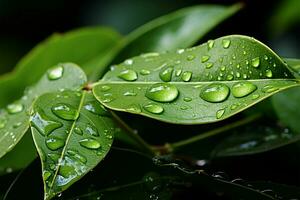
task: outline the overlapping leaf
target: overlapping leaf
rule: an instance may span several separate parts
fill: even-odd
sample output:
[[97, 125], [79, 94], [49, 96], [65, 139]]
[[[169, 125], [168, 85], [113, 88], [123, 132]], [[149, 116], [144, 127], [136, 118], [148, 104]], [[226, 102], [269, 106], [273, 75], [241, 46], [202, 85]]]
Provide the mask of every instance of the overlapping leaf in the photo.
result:
[[173, 123], [189, 124], [215, 122], [229, 117], [282, 90], [299, 85], [299, 83], [288, 69], [283, 61], [270, 49], [255, 39], [245, 36], [233, 35], [211, 40], [201, 46], [161, 54], [155, 53], [146, 54], [126, 60], [122, 63], [111, 68], [101, 81], [95, 85], [93, 91], [97, 99], [103, 104], [110, 109], [144, 115], [156, 119]]
[[2, 157], [14, 147], [24, 135], [28, 128], [30, 119], [29, 113], [32, 103], [36, 97], [45, 93], [57, 91], [67, 89], [76, 90], [81, 89], [86, 82], [86, 77], [84, 73], [77, 65], [70, 63], [66, 63], [64, 64], [60, 64], [49, 70], [40, 80], [36, 85], [26, 90], [23, 97], [19, 100], [15, 102], [8, 105], [7, 107], [0, 110], [0, 158]]
[[45, 194], [45, 199], [49, 199], [66, 189], [98, 164], [107, 154], [112, 144], [115, 126], [107, 111], [94, 99], [93, 95], [85, 91], [80, 92], [64, 91], [66, 92], [48, 93], [38, 98], [34, 104], [33, 109], [33, 114], [31, 118], [32, 132], [35, 144], [42, 162], [43, 175]]

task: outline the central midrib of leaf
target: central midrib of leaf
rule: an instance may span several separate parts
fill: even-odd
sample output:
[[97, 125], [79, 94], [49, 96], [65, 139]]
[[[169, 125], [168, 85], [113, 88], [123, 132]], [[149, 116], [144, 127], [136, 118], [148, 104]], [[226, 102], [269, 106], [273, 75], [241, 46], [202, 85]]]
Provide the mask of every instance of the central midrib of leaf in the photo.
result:
[[58, 161], [58, 166], [53, 177], [51, 184], [49, 188], [49, 194], [51, 194], [51, 191], [53, 187], [55, 181], [61, 165], [60, 164], [65, 154], [65, 152], [68, 146], [68, 144], [74, 129], [77, 121], [79, 117], [78, 116], [81, 110], [82, 109], [86, 94], [86, 91], [83, 91], [77, 111], [76, 116], [77, 116], [76, 120], [73, 121], [71, 127], [70, 131], [66, 139], [65, 145], [63, 149], [60, 157]]

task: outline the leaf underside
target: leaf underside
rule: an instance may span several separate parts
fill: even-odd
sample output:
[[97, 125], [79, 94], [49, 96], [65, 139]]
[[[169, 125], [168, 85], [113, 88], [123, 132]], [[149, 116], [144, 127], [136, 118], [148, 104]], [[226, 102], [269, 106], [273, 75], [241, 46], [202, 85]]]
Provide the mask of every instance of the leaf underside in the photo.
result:
[[45, 194], [45, 199], [50, 199], [57, 194], [65, 190], [71, 185], [82, 177], [99, 163], [107, 154], [113, 142], [113, 135], [115, 130], [115, 126], [109, 114], [95, 99], [90, 93], [85, 92], [78, 92], [67, 91], [45, 94], [37, 99], [33, 107], [33, 114], [31, 118], [32, 132], [35, 144], [42, 162], [42, 166]]
[[232, 35], [209, 41], [202, 45], [185, 50], [181, 49], [174, 52], [145, 54], [126, 60], [122, 63], [113, 67], [95, 86], [93, 90], [95, 96], [102, 104], [111, 109], [138, 114], [171, 123], [190, 124], [198, 124], [218, 121], [229, 117], [282, 90], [299, 85], [297, 81], [281, 59], [265, 45], [254, 39], [246, 36]]
[[[63, 63], [65, 64], [60, 64], [49, 70], [40, 80], [37, 84], [32, 87], [28, 88], [21, 99], [7, 106], [6, 108], [0, 109], [0, 158], [4, 156], [8, 152], [17, 144], [29, 128], [30, 114], [29, 114], [32, 103], [38, 96], [48, 92], [54, 92], [60, 90], [68, 89], [75, 90], [81, 89], [86, 82], [86, 77], [84, 73], [77, 65], [70, 63]], [[54, 69], [58, 69], [62, 69], [62, 76], [52, 80], [48, 78], [50, 72]]]

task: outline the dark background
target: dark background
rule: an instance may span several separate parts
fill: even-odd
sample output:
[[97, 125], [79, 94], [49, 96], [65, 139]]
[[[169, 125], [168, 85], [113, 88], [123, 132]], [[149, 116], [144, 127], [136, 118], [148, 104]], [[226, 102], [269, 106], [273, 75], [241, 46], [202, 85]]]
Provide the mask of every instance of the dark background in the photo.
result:
[[[112, 0], [108, 1], [98, 0], [87, 0], [83, 1], [65, 0], [48, 0], [44, 1], [36, 0], [29, 0], [25, 1], [17, 0], [0, 0], [0, 74], [11, 70], [20, 58], [39, 42], [55, 32], [64, 32], [78, 27], [87, 26], [103, 25], [113, 27], [123, 34], [127, 34], [135, 28], [154, 18], [183, 7], [204, 3], [215, 3], [228, 5], [238, 2], [243, 2], [245, 6], [243, 10], [216, 29], [210, 37], [219, 37], [228, 34], [243, 34], [253, 36], [274, 48], [280, 55], [288, 57], [300, 57], [299, 50], [296, 49], [300, 42], [297, 36], [300, 32], [297, 23], [300, 18], [297, 11], [300, 10], [300, 0], [275, 0], [271, 1], [253, 0], [246, 0], [242, 1], [232, 0], [149, 0]], [[283, 10], [288, 2], [293, 5], [286, 9], [282, 14], [279, 10]], [[285, 16], [291, 16], [288, 18], [284, 21]]]

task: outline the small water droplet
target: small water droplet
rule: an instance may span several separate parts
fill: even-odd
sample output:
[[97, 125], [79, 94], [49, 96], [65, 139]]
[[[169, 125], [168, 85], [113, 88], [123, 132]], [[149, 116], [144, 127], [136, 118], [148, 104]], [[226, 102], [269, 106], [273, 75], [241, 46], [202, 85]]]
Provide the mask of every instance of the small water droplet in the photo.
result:
[[188, 97], [184, 97], [183, 100], [186, 102], [188, 102], [192, 101], [192, 98]]
[[240, 78], [241, 74], [240, 76], [240, 72], [236, 72], [236, 77], [239, 78]]
[[243, 74], [243, 78], [246, 79], [248, 78], [248, 75], [247, 74]]
[[207, 45], [209, 50], [213, 48], [214, 46], [214, 40], [208, 40]]
[[136, 92], [132, 91], [126, 91], [126, 93], [125, 91], [123, 95], [126, 96], [135, 96], [138, 94]]
[[130, 104], [132, 105], [129, 105], [126, 109], [127, 112], [134, 113], [141, 113], [141, 109], [139, 105], [135, 104]]
[[229, 88], [225, 84], [213, 83], [203, 88], [200, 94], [200, 96], [203, 100], [214, 103], [219, 102], [221, 102], [225, 100], [228, 96], [230, 92]]
[[124, 61], [124, 64], [127, 65], [132, 65], [133, 64], [133, 60], [132, 59], [128, 59]]
[[185, 50], [183, 49], [178, 49], [177, 52], [179, 54], [181, 54], [185, 52]]
[[96, 127], [88, 123], [85, 125], [84, 133], [89, 134], [87, 135], [95, 136], [95, 137], [99, 136], [99, 135], [98, 131]]
[[51, 108], [52, 111], [56, 116], [61, 118], [65, 120], [76, 120], [79, 116], [79, 114], [75, 108], [68, 104], [63, 103], [59, 103], [57, 104]]
[[176, 71], [175, 69], [175, 76], [179, 77], [181, 75], [182, 71], [181, 69], [177, 69]]
[[211, 57], [207, 55], [203, 55], [201, 58], [201, 62], [203, 63], [207, 62], [210, 58]]
[[195, 55], [188, 55], [187, 57], [187, 61], [191, 61], [195, 59]]
[[151, 113], [157, 114], [161, 114], [164, 110], [162, 106], [155, 104], [150, 103], [150, 104], [145, 105], [144, 108], [146, 110]]
[[164, 68], [160, 71], [159, 76], [162, 81], [167, 82], [171, 81], [174, 68], [172, 67], [166, 67]]
[[208, 63], [207, 62], [205, 66], [206, 68], [207, 69], [211, 69], [209, 68], [213, 67], [213, 63], [209, 62]]
[[238, 104], [232, 104], [230, 107], [231, 110], [235, 110], [238, 106]]
[[44, 170], [43, 173], [43, 178], [45, 181], [48, 180], [51, 175], [52, 175], [51, 172], [47, 171], [49, 170]]
[[177, 97], [179, 93], [178, 89], [175, 86], [168, 83], [158, 83], [154, 84], [148, 88], [145, 95], [150, 99], [155, 101], [162, 102], [169, 102], [174, 101]]
[[150, 73], [150, 71], [145, 69], [142, 69], [140, 72], [141, 75], [149, 75]]
[[84, 164], [88, 161], [87, 160], [86, 157], [82, 155], [76, 151], [72, 150], [67, 150], [67, 153], [70, 157], [74, 158]]
[[22, 112], [24, 110], [24, 106], [20, 103], [12, 103], [14, 104], [9, 104], [6, 108], [9, 114], [14, 114]]
[[49, 80], [55, 80], [59, 79], [63, 76], [63, 72], [64, 70], [62, 66], [57, 66], [49, 70], [47, 75]]
[[106, 85], [104, 85], [100, 87], [100, 91], [105, 92], [111, 89], [111, 87]]
[[223, 49], [224, 48], [226, 49], [230, 47], [231, 41], [228, 39], [223, 39], [222, 42]]
[[268, 56], [266, 55], [264, 55], [264, 60], [268, 60]]
[[225, 111], [225, 109], [221, 109], [217, 111], [216, 114], [216, 118], [219, 119], [224, 115]]
[[123, 70], [123, 71], [119, 73], [118, 77], [126, 81], [133, 81], [137, 80], [138, 76], [138, 75], [134, 70], [128, 69], [127, 70]]
[[102, 96], [104, 96], [102, 100], [104, 103], [109, 103], [113, 101], [115, 99], [111, 93], [106, 93]]
[[258, 99], [260, 95], [258, 94], [253, 94], [251, 98], [253, 100], [257, 99], [257, 97]]
[[267, 85], [262, 88], [262, 92], [266, 93], [270, 93], [278, 90], [279, 88], [275, 86], [271, 85]]
[[97, 140], [89, 138], [85, 138], [87, 139], [83, 139], [79, 141], [79, 144], [84, 147], [90, 149], [99, 149], [101, 145], [100, 144]]
[[102, 105], [95, 101], [91, 101], [89, 102], [88, 102], [83, 106], [85, 110], [86, 110], [96, 115], [100, 115], [103, 116], [107, 115], [107, 111], [106, 110]]
[[251, 60], [251, 64], [253, 68], [254, 66], [256, 68], [260, 66], [260, 58], [258, 57], [254, 58]]
[[50, 150], [54, 151], [61, 148], [65, 145], [65, 142], [61, 139], [54, 137], [50, 137], [52, 138], [48, 138], [46, 141], [46, 145]]
[[265, 76], [269, 78], [271, 78], [273, 75], [271, 70], [269, 69], [267, 69], [265, 73]]
[[188, 71], [185, 71], [182, 75], [182, 80], [186, 82], [190, 81], [192, 77], [192, 72]]
[[74, 128], [74, 132], [79, 135], [83, 135], [83, 132], [81, 128], [77, 126]]
[[221, 66], [220, 69], [221, 71], [225, 71], [226, 70], [226, 66]]
[[230, 80], [228, 81], [233, 80], [234, 76], [230, 74], [226, 76], [226, 80]]
[[7, 122], [8, 121], [4, 118], [0, 118], [0, 129], [2, 129], [6, 126]]
[[240, 82], [236, 83], [233, 85], [231, 90], [234, 97], [239, 98], [244, 97], [254, 92], [257, 88], [257, 86], [250, 82], [242, 81], [244, 82]]

